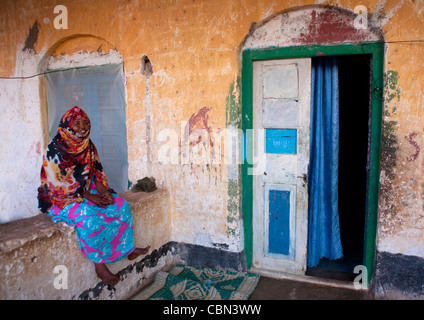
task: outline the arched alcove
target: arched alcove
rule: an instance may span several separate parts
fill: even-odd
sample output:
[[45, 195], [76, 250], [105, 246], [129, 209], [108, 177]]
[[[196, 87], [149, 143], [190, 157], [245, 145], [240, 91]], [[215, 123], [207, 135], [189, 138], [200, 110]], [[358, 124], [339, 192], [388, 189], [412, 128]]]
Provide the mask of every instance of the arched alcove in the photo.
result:
[[77, 34], [59, 40], [50, 47], [40, 61], [38, 68], [40, 73], [46, 73], [40, 83], [41, 111], [43, 124], [45, 145], [47, 145], [51, 138], [55, 135], [60, 118], [68, 109], [77, 106], [81, 107], [89, 116], [91, 123], [91, 130], [90, 137], [96, 146], [110, 185], [116, 192], [122, 192], [128, 189], [128, 168], [126, 130], [126, 110], [125, 75], [122, 56], [111, 43], [104, 39], [93, 35]]
[[[52, 45], [46, 52], [40, 61], [38, 67], [39, 72], [44, 72], [50, 68], [50, 64], [59, 60], [66, 60], [67, 57], [73, 57], [73, 65], [79, 64], [78, 66], [91, 64], [94, 65], [99, 65], [104, 61], [99, 61], [99, 58], [103, 60], [108, 59], [112, 63], [119, 63], [123, 61], [122, 57], [113, 45], [105, 39], [94, 35], [86, 34], [76, 34], [61, 39]], [[95, 56], [97, 61], [91, 61], [90, 56]]]

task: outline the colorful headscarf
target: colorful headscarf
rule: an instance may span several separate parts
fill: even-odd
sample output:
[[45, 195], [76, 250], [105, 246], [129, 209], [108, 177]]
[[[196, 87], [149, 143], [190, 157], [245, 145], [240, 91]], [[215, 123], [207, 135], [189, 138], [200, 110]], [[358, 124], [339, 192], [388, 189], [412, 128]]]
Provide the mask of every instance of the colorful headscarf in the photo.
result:
[[38, 189], [39, 209], [39, 213], [45, 213], [49, 210], [51, 206], [55, 205], [62, 209], [67, 205], [74, 202], [82, 202], [83, 192], [88, 189], [93, 174], [96, 179], [109, 189], [108, 183], [95, 146], [89, 138], [90, 129], [82, 139], [78, 138], [72, 128], [73, 122], [77, 120], [89, 120], [87, 114], [80, 108], [76, 106], [66, 112], [61, 119], [56, 135], [48, 145], [46, 154], [43, 158], [43, 164], [41, 170], [41, 185]]

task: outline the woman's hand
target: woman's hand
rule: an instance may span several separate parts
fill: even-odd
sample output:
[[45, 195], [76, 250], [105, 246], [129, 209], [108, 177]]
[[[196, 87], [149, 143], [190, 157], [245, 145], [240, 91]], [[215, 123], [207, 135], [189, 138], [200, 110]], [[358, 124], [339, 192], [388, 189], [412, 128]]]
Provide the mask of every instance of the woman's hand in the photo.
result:
[[107, 205], [113, 204], [114, 202], [114, 200], [110, 192], [108, 191], [107, 191], [103, 193], [102, 192], [101, 196], [105, 203], [107, 203]]
[[87, 191], [84, 191], [83, 197], [97, 205], [103, 208], [105, 208], [109, 205], [113, 204], [114, 200], [108, 189], [94, 177], [94, 181], [96, 186], [96, 190], [101, 194], [91, 194]]
[[84, 191], [83, 198], [84, 198], [98, 206], [103, 207], [101, 208], [106, 208], [108, 205], [113, 204], [114, 201], [113, 198], [109, 192], [107, 192], [100, 194], [92, 194], [87, 191]]

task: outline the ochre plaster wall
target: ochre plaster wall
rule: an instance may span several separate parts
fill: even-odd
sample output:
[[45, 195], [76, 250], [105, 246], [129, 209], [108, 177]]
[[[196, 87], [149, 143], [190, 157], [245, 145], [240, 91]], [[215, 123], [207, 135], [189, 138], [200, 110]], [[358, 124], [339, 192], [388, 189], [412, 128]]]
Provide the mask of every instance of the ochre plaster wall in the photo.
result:
[[[240, 207], [240, 187], [237, 166], [182, 163], [168, 164], [157, 157], [161, 149], [171, 138], [161, 142], [158, 135], [166, 129], [176, 133], [177, 153], [181, 156], [180, 144], [185, 142], [185, 129], [202, 130], [200, 146], [217, 161], [220, 154], [207, 149], [209, 135], [213, 141], [222, 130], [240, 124], [240, 47], [247, 35], [264, 19], [283, 10], [317, 3], [352, 10], [359, 4], [366, 6], [369, 14], [369, 22], [383, 33], [386, 41], [385, 74], [386, 78], [381, 173], [381, 187], [377, 243], [379, 250], [424, 257], [424, 181], [422, 177], [424, 158], [421, 152], [424, 130], [422, 115], [424, 80], [424, 67], [420, 60], [424, 55], [424, 43], [406, 41], [424, 39], [424, 4], [422, 0], [400, 1], [331, 1], [219, 0], [61, 1], [68, 9], [68, 29], [55, 29], [53, 25], [55, 1], [2, 1], [0, 25], [0, 77], [28, 76], [44, 71], [43, 63], [48, 56], [63, 57], [84, 50], [101, 56], [113, 48], [123, 59], [126, 76], [129, 177], [133, 182], [146, 176], [154, 176], [159, 184], [165, 186], [171, 194], [172, 240], [209, 246], [226, 246], [229, 250], [240, 251], [243, 247]], [[2, 222], [36, 214], [36, 192], [41, 155], [45, 146], [43, 114], [45, 105], [39, 77], [24, 79], [0, 79], [0, 100], [3, 116], [1, 120], [2, 139], [1, 180]], [[150, 78], [143, 75], [140, 71], [142, 56], [146, 54], [154, 68]], [[35, 25], [36, 37], [28, 30]], [[28, 45], [34, 48], [22, 50]]]

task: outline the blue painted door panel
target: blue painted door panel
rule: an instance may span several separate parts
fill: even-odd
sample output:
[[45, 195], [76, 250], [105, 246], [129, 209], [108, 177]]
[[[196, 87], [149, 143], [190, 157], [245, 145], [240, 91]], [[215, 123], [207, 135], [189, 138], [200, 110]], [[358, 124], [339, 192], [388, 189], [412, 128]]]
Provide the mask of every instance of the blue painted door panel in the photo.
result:
[[289, 255], [290, 247], [290, 191], [273, 190], [269, 190], [269, 195], [268, 199], [269, 203], [269, 215], [268, 252], [276, 254]]
[[297, 154], [297, 129], [266, 129], [266, 153], [285, 154]]

